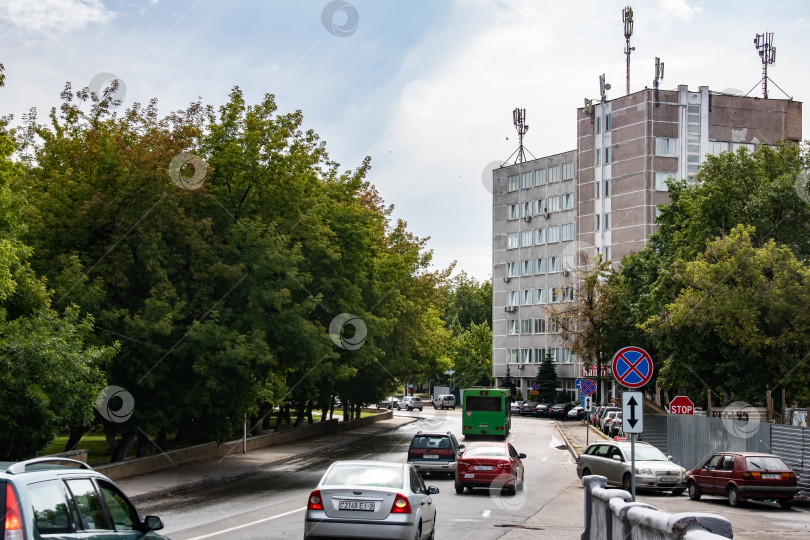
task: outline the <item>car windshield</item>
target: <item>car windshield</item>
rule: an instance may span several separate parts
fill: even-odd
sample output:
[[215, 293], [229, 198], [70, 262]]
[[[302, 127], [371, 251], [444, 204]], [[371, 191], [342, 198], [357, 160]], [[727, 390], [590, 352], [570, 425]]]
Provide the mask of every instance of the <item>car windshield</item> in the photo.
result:
[[397, 489], [402, 487], [403, 483], [403, 475], [402, 468], [386, 467], [370, 465], [346, 464], [348, 465], [337, 465], [331, 468], [324, 479], [321, 485], [342, 485], [363, 486], [392, 488]]
[[788, 470], [788, 466], [780, 458], [773, 456], [753, 456], [749, 457], [746, 457], [746, 462], [748, 470]]
[[[645, 446], [636, 444], [635, 449], [635, 457], [636, 461], [668, 461], [667, 456], [658, 449], [651, 446]], [[625, 454], [629, 457], [629, 448], [625, 448]]]
[[418, 435], [412, 440], [411, 447], [419, 449], [448, 449], [452, 447], [449, 439], [447, 436], [439, 435], [435, 436], [423, 435]]
[[506, 457], [506, 451], [504, 447], [486, 446], [472, 446], [467, 449], [463, 457]]

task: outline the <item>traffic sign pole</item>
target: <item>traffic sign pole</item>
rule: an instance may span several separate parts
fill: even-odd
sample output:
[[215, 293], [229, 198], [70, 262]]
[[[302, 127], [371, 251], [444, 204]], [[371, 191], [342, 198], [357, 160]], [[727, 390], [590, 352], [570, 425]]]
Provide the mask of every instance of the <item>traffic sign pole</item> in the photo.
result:
[[631, 501], [634, 502], [636, 501], [636, 479], [635, 456], [635, 442], [636, 434], [632, 433], [630, 438], [631, 442]]

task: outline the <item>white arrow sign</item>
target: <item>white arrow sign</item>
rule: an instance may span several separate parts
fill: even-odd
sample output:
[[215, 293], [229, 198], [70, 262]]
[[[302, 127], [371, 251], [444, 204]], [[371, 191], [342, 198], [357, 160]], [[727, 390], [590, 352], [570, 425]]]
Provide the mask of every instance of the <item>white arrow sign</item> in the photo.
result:
[[584, 411], [587, 412], [591, 412], [592, 406], [591, 400], [591, 396], [586, 396], [584, 402]]
[[643, 396], [642, 392], [624, 392], [622, 396], [622, 429], [625, 434], [643, 433]]

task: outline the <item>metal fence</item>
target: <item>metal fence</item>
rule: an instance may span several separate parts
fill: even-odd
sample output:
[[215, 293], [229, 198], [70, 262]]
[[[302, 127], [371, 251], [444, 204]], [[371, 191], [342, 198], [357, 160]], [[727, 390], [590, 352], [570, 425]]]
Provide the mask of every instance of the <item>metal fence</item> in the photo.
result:
[[810, 497], [810, 428], [750, 421], [740, 421], [727, 418], [672, 414], [667, 416], [667, 447], [675, 462], [689, 470], [701, 466], [714, 452], [727, 451], [746, 451], [772, 453], [781, 457], [796, 473], [799, 480], [800, 497]]

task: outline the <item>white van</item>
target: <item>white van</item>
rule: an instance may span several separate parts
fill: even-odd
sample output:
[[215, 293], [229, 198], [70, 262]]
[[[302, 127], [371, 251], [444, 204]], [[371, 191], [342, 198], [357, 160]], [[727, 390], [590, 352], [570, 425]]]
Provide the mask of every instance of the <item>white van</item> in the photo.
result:
[[433, 401], [433, 405], [434, 409], [443, 409], [448, 408], [455, 409], [456, 403], [455, 396], [451, 394], [443, 394], [438, 396], [434, 397]]

